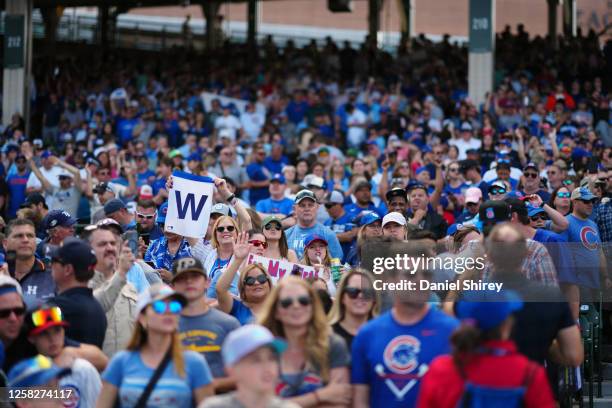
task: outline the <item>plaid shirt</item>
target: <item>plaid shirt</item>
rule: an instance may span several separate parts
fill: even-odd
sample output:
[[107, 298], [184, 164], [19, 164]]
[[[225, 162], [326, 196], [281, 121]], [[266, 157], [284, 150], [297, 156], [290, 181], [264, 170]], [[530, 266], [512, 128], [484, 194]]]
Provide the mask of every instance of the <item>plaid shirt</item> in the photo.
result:
[[[527, 254], [521, 266], [521, 271], [526, 278], [530, 280], [539, 282], [547, 286], [558, 286], [557, 272], [551, 257], [544, 245], [531, 239], [526, 239], [527, 249]], [[490, 264], [486, 264], [483, 273], [483, 280], [490, 280], [491, 274]]]
[[612, 200], [610, 200], [599, 205], [594, 209], [594, 220], [598, 226], [600, 238], [602, 242], [606, 257], [608, 260], [612, 253]]
[[156, 269], [165, 269], [171, 272], [173, 262], [178, 259], [192, 256], [190, 247], [186, 239], [183, 239], [178, 250], [174, 256], [171, 255], [168, 249], [168, 242], [165, 236], [151, 242], [144, 256], [144, 260], [148, 262], [150, 261], [154, 263]]

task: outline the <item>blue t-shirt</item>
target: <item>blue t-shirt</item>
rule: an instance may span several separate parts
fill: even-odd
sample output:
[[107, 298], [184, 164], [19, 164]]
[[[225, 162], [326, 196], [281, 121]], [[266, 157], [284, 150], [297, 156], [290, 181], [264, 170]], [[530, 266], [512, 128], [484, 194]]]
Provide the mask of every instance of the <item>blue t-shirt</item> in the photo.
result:
[[[217, 258], [212, 266], [209, 274], [210, 284], [207, 290], [207, 297], [213, 299], [217, 299], [216, 290], [216, 286], [218, 281], [222, 275], [223, 271], [230, 262], [231, 258], [225, 259], [225, 260]], [[233, 295], [237, 296], [239, 295], [238, 288], [238, 284], [239, 274], [236, 274], [230, 286], [230, 291]]]
[[[185, 377], [180, 377], [176, 371], [172, 359], [168, 364], [152, 392], [146, 404], [147, 408], [183, 407], [188, 408], [193, 407], [193, 391], [212, 382], [212, 376], [205, 358], [193, 351], [185, 351], [183, 354], [185, 366]], [[102, 379], [118, 388], [118, 405], [123, 408], [134, 407], [156, 369], [144, 365], [139, 351], [119, 351], [111, 360], [108, 366], [102, 375]]]
[[279, 214], [288, 215], [292, 212], [294, 201], [286, 197], [285, 197], [280, 200], [275, 200], [271, 198], [268, 198], [257, 202], [256, 207], [256, 211], [268, 214]]
[[230, 311], [230, 315], [234, 317], [239, 321], [241, 325], [245, 325], [253, 322], [254, 316], [250, 308], [247, 306], [240, 300], [234, 298], [233, 301], [232, 308]]
[[300, 102], [290, 101], [285, 110], [288, 118], [291, 122], [297, 125], [303, 120], [309, 107], [307, 102], [305, 101]]
[[543, 228], [538, 228], [533, 238], [533, 240], [544, 244], [550, 255], [555, 265], [557, 272], [557, 277], [560, 282], [572, 282], [572, 260], [570, 254], [567, 250], [567, 240], [561, 235]]
[[396, 322], [390, 311], [369, 322], [360, 329], [352, 344], [352, 357], [351, 380], [352, 384], [370, 385], [370, 407], [401, 408], [415, 406], [421, 378], [425, 374], [430, 363], [437, 356], [449, 353], [451, 349], [449, 339], [458, 324], [457, 320], [431, 307], [422, 320], [414, 325], [402, 325]]
[[157, 178], [152, 184], [153, 194], [156, 195], [158, 194], [161, 189], [165, 189], [166, 181], [167, 181], [166, 178]]
[[600, 256], [601, 242], [597, 225], [591, 220], [581, 220], [571, 214], [565, 216], [569, 223], [569, 228], [559, 235], [568, 242], [569, 253], [572, 261], [571, 270], [571, 283], [592, 288], [600, 288]]
[[135, 117], [130, 119], [126, 118], [120, 118], [117, 122], [117, 135], [121, 144], [124, 145], [133, 138], [133, 131], [139, 122], [139, 120]]
[[270, 156], [265, 159], [263, 165], [273, 174], [280, 173], [278, 174], [282, 173], [282, 169], [285, 165], [289, 164], [289, 160], [285, 155], [281, 156], [280, 160], [273, 160]]
[[150, 170], [146, 170], [145, 172], [137, 174], [137, 186], [139, 187], [146, 184], [151, 184], [155, 179], [155, 174], [154, 172]]
[[[325, 221], [324, 225], [328, 227], [336, 234], [344, 233], [345, 232], [350, 231], [357, 226], [353, 223], [354, 215], [345, 212], [345, 214], [335, 220], [330, 217], [329, 219]], [[352, 242], [341, 243], [341, 246], [343, 253], [345, 256], [349, 253]]]
[[[270, 172], [262, 164], [258, 163], [250, 163], [246, 168], [246, 172], [248, 176], [251, 181], [264, 181], [270, 179]], [[249, 190], [249, 198], [251, 205], [255, 204], [259, 201], [265, 199], [269, 197], [269, 191], [268, 187], [254, 187]]]
[[358, 216], [362, 211], [372, 211], [378, 214], [382, 218], [387, 213], [381, 212], [380, 208], [375, 205], [371, 201], [366, 209], [359, 206], [355, 203], [351, 203], [344, 206], [345, 211], [349, 214], [354, 218]]
[[15, 218], [20, 206], [24, 201], [26, 196], [26, 186], [29, 176], [29, 171], [26, 174], [22, 176], [16, 173], [8, 176], [6, 181], [7, 183], [10, 195], [10, 202], [8, 208], [8, 218]]
[[285, 232], [289, 249], [293, 249], [296, 253], [299, 260], [304, 256], [304, 242], [307, 237], [312, 234], [316, 234], [321, 236], [327, 240], [331, 257], [342, 259], [343, 257], [343, 251], [335, 234], [331, 229], [317, 222], [313, 227], [307, 228], [303, 228], [298, 225], [295, 225], [287, 230]]

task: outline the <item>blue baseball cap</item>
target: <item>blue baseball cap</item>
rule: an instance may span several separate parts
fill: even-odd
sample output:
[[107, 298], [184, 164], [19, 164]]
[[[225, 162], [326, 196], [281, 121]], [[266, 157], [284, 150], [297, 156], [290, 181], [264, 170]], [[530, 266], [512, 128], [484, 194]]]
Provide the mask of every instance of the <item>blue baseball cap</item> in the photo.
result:
[[47, 230], [54, 228], [59, 226], [68, 227], [72, 226], [77, 223], [77, 219], [73, 217], [67, 212], [63, 210], [50, 210], [47, 214], [43, 220], [43, 224]]
[[378, 221], [382, 221], [381, 217], [375, 212], [371, 211], [366, 211], [361, 213], [356, 217], [355, 222], [360, 226], [369, 225], [373, 223]]
[[104, 212], [106, 216], [108, 216], [122, 209], [127, 209], [126, 205], [119, 199], [112, 199], [110, 200], [104, 204]]
[[499, 292], [491, 291], [467, 291], [462, 294], [461, 300], [456, 303], [454, 308], [456, 316], [460, 319], [469, 319], [475, 321], [475, 325], [482, 330], [489, 330], [498, 326], [508, 318], [513, 313], [523, 308], [523, 302], [514, 291], [503, 291]]
[[281, 184], [285, 184], [286, 182], [285, 178], [282, 174], [278, 173], [277, 173], [273, 175], [270, 181], [271, 183], [273, 182], [277, 182]]
[[201, 158], [200, 154], [196, 153], [192, 153], [187, 157], [187, 161], [192, 161], [201, 162], [202, 158]]
[[47, 150], [46, 150], [42, 152], [41, 157], [42, 158], [44, 159], [53, 156], [53, 153], [51, 151]]
[[531, 205], [527, 205], [528, 215], [530, 217], [532, 217], [536, 215], [541, 213], [545, 213], [545, 210], [541, 207], [536, 207]]
[[71, 368], [61, 368], [54, 364], [51, 359], [42, 355], [39, 355], [22, 361], [15, 365], [8, 373], [8, 386], [12, 388], [32, 387], [45, 385], [55, 379], [61, 378], [71, 372]]
[[222, 346], [222, 358], [226, 367], [233, 366], [244, 357], [262, 347], [270, 347], [278, 354], [282, 354], [287, 348], [287, 344], [284, 340], [276, 338], [273, 335], [268, 329], [262, 326], [253, 324], [249, 324], [232, 331], [225, 339]]
[[156, 221], [157, 224], [164, 224], [165, 222], [166, 217], [168, 209], [168, 202], [164, 202], [159, 208], [157, 212], [157, 216]]
[[304, 248], [306, 248], [316, 241], [319, 241], [323, 243], [327, 246], [328, 244], [327, 240], [323, 237], [317, 234], [310, 234], [305, 240], [304, 244]]
[[571, 195], [571, 200], [577, 200], [575, 199], [589, 201], [593, 200], [597, 198], [587, 187], [580, 187], [575, 189], [574, 189]]

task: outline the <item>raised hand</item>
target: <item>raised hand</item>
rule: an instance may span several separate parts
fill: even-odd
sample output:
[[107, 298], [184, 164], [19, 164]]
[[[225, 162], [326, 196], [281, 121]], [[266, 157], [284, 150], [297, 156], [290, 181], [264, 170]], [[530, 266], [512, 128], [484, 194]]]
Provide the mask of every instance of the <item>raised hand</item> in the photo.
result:
[[246, 258], [251, 250], [251, 246], [248, 241], [248, 232], [242, 232], [238, 234], [238, 235], [234, 243], [234, 254], [237, 259], [242, 259]]

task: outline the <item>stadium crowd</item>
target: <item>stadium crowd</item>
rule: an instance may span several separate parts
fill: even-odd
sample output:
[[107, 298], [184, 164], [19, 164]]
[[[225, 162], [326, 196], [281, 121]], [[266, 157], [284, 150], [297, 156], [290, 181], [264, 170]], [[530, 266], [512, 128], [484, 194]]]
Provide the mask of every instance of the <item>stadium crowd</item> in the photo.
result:
[[[37, 65], [29, 135], [19, 114], [1, 130], [0, 201], [3, 240], [0, 255], [0, 382], [13, 388], [57, 384], [71, 395], [57, 406], [104, 407], [294, 407], [298, 406], [413, 407], [491, 406], [491, 397], [501, 406], [554, 407], [563, 387], [558, 375], [562, 367], [573, 376], [573, 391], [580, 391], [584, 353], [578, 321], [581, 303], [593, 303], [603, 292], [604, 310], [611, 300], [612, 182], [612, 100], [610, 90], [612, 41], [601, 46], [595, 33], [562, 40], [556, 51], [543, 38], [530, 38], [520, 25], [513, 35], [508, 28], [497, 36], [495, 89], [479, 107], [466, 96], [467, 49], [444, 40], [436, 44], [420, 36], [393, 54], [368, 48], [339, 47], [330, 39], [323, 45], [277, 47], [271, 40], [262, 43], [254, 60], [248, 48], [230, 43], [203, 58], [177, 51], [170, 58], [121, 52], [46, 62]], [[371, 261], [374, 255], [404, 253], [417, 258], [425, 252], [431, 258], [485, 257], [484, 268], [457, 273], [452, 268], [390, 269], [383, 276], [389, 283], [407, 281], [460, 282], [472, 279], [503, 283], [505, 290], [494, 294], [463, 290], [378, 291]], [[180, 236], [164, 229], [174, 172], [206, 177], [216, 184], [207, 235], [201, 239]], [[318, 276], [307, 279], [291, 276], [279, 280], [263, 265], [248, 262], [249, 254], [316, 268]]]

